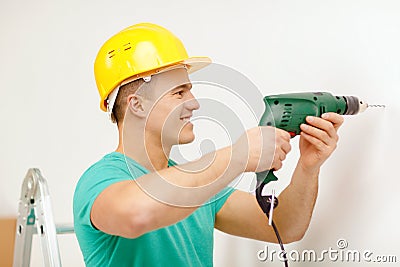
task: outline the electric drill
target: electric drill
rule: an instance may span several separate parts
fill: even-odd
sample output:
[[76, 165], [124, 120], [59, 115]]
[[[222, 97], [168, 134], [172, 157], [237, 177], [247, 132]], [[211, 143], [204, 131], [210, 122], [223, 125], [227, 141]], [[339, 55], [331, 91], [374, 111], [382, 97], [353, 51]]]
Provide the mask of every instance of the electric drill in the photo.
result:
[[[326, 92], [307, 92], [303, 93], [293, 93], [267, 96], [263, 98], [266, 108], [259, 124], [261, 126], [273, 126], [288, 131], [292, 138], [300, 134], [300, 125], [305, 122], [306, 116], [316, 116], [320, 117], [323, 113], [330, 112], [334, 112], [343, 115], [354, 115], [364, 111], [369, 107], [385, 107], [382, 105], [368, 105], [354, 96], [334, 96], [330, 93]], [[257, 173], [257, 184], [263, 183], [264, 185], [272, 181], [278, 180], [272, 170]]]
[[[315, 116], [319, 117], [326, 112], [334, 112], [343, 115], [354, 115], [364, 111], [369, 107], [386, 107], [383, 105], [368, 105], [354, 96], [335, 96], [326, 92], [316, 92], [314, 93], [293, 93], [268, 96], [264, 97], [264, 101], [266, 108], [259, 124], [261, 126], [273, 126], [288, 131], [292, 138], [300, 134], [300, 125], [305, 122], [306, 116]], [[282, 241], [279, 235], [278, 230], [272, 219], [272, 211], [278, 204], [278, 200], [275, 196], [275, 190], [272, 195], [264, 196], [262, 193], [264, 186], [270, 182], [278, 180], [272, 170], [257, 173], [257, 179], [256, 198], [259, 205], [269, 219], [269, 224], [273, 227], [285, 259], [285, 266], [288, 266], [288, 262]]]

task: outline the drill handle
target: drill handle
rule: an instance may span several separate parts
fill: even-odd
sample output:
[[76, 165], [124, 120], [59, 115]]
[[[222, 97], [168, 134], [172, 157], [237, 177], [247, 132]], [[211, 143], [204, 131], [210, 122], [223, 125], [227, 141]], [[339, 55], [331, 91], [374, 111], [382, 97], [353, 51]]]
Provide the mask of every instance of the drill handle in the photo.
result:
[[269, 170], [261, 172], [256, 173], [257, 179], [257, 185], [261, 184], [259, 183], [267, 184], [272, 181], [277, 181], [278, 179], [276, 175], [274, 173], [275, 170], [273, 169], [271, 170]]
[[[257, 179], [256, 198], [259, 205], [263, 211], [268, 217], [270, 212], [271, 206], [271, 196], [263, 196], [262, 193], [264, 186], [269, 183], [269, 182], [278, 180], [278, 179], [275, 175], [272, 168], [272, 170], [269, 170], [261, 172], [256, 173], [257, 177]], [[277, 204], [277, 199], [274, 200], [275, 208]]]

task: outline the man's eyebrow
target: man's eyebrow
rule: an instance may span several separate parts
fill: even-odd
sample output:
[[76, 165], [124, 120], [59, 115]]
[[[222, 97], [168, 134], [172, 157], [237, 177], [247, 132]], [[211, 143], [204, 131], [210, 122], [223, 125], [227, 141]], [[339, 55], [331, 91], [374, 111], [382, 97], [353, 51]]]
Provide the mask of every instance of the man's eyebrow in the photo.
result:
[[190, 83], [184, 83], [186, 84], [182, 84], [174, 88], [172, 91], [178, 91], [184, 89], [188, 89], [189, 91], [192, 87], [192, 84]]

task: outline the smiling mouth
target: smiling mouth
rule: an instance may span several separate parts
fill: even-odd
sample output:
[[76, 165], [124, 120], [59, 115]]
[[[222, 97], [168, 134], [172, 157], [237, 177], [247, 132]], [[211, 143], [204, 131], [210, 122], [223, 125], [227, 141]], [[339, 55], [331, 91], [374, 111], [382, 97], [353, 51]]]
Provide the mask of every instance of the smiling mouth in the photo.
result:
[[189, 122], [191, 117], [192, 116], [187, 116], [189, 117], [183, 117], [179, 119], [184, 122]]

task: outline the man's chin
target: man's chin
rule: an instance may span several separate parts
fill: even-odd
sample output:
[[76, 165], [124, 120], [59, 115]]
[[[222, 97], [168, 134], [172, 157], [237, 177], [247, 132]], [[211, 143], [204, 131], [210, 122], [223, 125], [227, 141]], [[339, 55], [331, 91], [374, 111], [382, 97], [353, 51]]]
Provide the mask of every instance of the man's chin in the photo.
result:
[[192, 143], [194, 141], [195, 137], [192, 133], [191, 135], [181, 136], [180, 137], [178, 141], [178, 143], [179, 145]]

